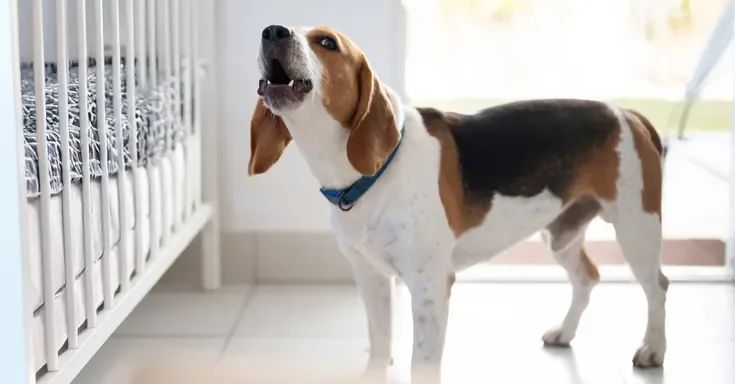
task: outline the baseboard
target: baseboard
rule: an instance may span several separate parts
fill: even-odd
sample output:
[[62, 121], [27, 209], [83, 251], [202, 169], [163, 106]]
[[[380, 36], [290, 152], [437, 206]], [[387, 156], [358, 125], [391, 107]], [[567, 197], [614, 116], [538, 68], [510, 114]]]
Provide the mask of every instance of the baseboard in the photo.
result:
[[[325, 231], [305, 232], [272, 232], [251, 232], [223, 233], [221, 241], [223, 285], [238, 285], [258, 283], [337, 283], [352, 282], [352, 273], [346, 260], [342, 257], [333, 234]], [[200, 280], [200, 268], [201, 243], [197, 237], [162, 279], [161, 285], [198, 285]]]
[[[222, 281], [223, 285], [248, 285], [256, 282], [255, 269], [256, 255], [254, 247], [256, 235], [250, 233], [222, 233], [220, 248], [221, 249]], [[198, 235], [161, 280], [160, 285], [167, 286], [201, 286], [201, 237]]]
[[328, 283], [353, 282], [353, 276], [349, 264], [340, 252], [334, 236], [331, 232], [295, 232], [291, 233], [275, 232], [255, 233], [255, 278], [258, 283], [295, 283], [324, 282]]

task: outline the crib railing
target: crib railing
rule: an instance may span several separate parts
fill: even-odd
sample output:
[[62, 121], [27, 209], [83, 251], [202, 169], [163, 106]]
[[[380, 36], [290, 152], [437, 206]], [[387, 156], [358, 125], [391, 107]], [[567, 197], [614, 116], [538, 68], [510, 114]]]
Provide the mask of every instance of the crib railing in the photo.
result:
[[32, 337], [28, 325], [33, 315], [25, 297], [29, 267], [27, 259], [23, 258], [26, 241], [25, 230], [25, 218], [23, 210], [26, 187], [23, 172], [22, 154], [18, 149], [23, 147], [22, 125], [19, 118], [22, 114], [21, 105], [15, 99], [20, 92], [19, 63], [13, 53], [18, 52], [18, 43], [16, 38], [17, 22], [17, 5], [15, 0], [0, 0], [0, 8], [6, 10], [0, 14], [0, 164], [5, 164], [0, 169], [0, 180], [4, 180], [3, 188], [0, 188], [0, 209], [3, 213], [3, 224], [0, 233], [0, 243], [3, 247], [2, 266], [0, 270], [0, 300], [3, 304], [4, 314], [0, 318], [0, 327], [4, 332], [0, 346], [0, 370], [5, 383], [28, 383], [35, 373], [28, 362], [33, 358], [26, 342]]
[[[33, 56], [39, 188], [41, 249], [45, 340], [45, 374], [38, 373], [38, 382], [50, 382], [53, 373], [61, 369], [67, 358], [65, 351], [90, 348], [83, 360], [88, 360], [99, 345], [87, 346], [84, 338], [94, 332], [138, 281], [146, 278], [146, 271], [172, 239], [197, 213], [201, 205], [194, 199], [202, 194], [194, 192], [200, 181], [200, 81], [197, 75], [197, 16], [193, 10], [200, 0], [32, 0]], [[136, 89], [159, 86], [162, 81], [173, 82], [173, 103], [168, 107], [176, 125], [182, 126], [187, 138], [179, 143], [168, 133], [165, 138], [165, 153], [171, 153], [180, 145], [186, 153], [183, 199], [183, 213], [171, 212], [175, 204], [155, 200], [154, 183], [150, 183], [150, 251], [144, 250], [144, 229], [141, 223], [145, 214], [140, 189], [144, 186], [136, 169], [139, 163], [138, 120], [136, 113]], [[51, 202], [53, 193], [49, 176], [49, 126], [46, 101], [46, 69], [49, 62], [56, 62], [59, 101], [58, 105], [62, 185], [62, 208], [65, 303], [58, 303], [58, 278], [52, 269]], [[102, 279], [103, 305], [99, 309], [95, 289], [94, 267], [96, 258], [92, 241], [93, 214], [91, 161], [90, 112], [86, 101], [91, 91], [86, 80], [93, 69], [96, 73], [96, 122], [99, 135], [102, 245]], [[70, 150], [69, 93], [71, 61], [75, 61], [79, 80], [79, 134], [82, 167], [81, 186], [81, 212], [75, 210], [73, 205]], [[119, 233], [114, 235], [109, 202], [113, 176], [117, 181]], [[106, 62], [110, 56], [112, 64], [112, 125], [108, 124], [108, 98]], [[75, 241], [81, 241], [85, 271], [83, 284], [75, 286], [80, 265], [74, 255]], [[59, 305], [65, 306], [66, 325], [53, 319]], [[48, 41], [48, 17], [50, 11], [53, 15], [55, 41]], [[84, 230], [81, 239], [75, 237], [73, 227], [81, 219]], [[116, 266], [112, 255], [113, 237], [119, 237], [117, 262]], [[160, 232], [157, 223], [173, 214], [175, 219]], [[116, 157], [108, 158], [107, 145], [113, 136]], [[63, 332], [67, 335], [65, 348], [60, 352], [58, 345]], [[76, 289], [83, 289], [83, 304], [75, 300]], [[46, 55], [49, 44], [55, 44], [55, 55]], [[152, 175], [154, 162], [147, 161], [148, 175]], [[124, 118], [128, 123], [127, 140], [125, 144]], [[131, 254], [134, 261], [132, 271], [127, 263]], [[70, 55], [70, 45], [76, 45], [76, 55]], [[110, 175], [110, 166], [116, 166], [117, 175]], [[130, 165], [126, 164], [126, 152], [130, 155]], [[70, 15], [76, 16], [73, 24], [69, 22]], [[123, 111], [123, 100], [127, 101], [127, 110]], [[132, 218], [127, 214], [129, 207], [133, 210]], [[94, 69], [90, 64], [90, 59], [95, 59]], [[204, 241], [217, 241], [211, 236]], [[131, 174], [129, 187], [128, 168]]]

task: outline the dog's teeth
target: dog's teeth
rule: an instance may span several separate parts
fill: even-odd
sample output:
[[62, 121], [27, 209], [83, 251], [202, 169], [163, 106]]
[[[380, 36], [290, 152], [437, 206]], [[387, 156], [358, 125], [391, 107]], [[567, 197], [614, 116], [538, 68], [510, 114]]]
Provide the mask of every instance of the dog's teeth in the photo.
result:
[[267, 84], [270, 85], [271, 85], [271, 81], [269, 80], [267, 80]]
[[288, 85], [291, 87], [295, 86], [294, 85], [294, 80], [291, 80]]

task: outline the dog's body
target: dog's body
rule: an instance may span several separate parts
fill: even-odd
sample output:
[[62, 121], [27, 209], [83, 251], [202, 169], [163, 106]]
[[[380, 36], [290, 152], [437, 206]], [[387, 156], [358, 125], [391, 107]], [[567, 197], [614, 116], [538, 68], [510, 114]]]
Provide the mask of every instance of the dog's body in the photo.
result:
[[[375, 77], [363, 53], [342, 34], [327, 28], [297, 30], [274, 25], [264, 30], [260, 58], [263, 79], [258, 92], [261, 96], [252, 119], [250, 174], [263, 173], [276, 162], [292, 137], [322, 186], [339, 192], [332, 211], [332, 223], [341, 250], [351, 263], [370, 319], [371, 367], [381, 368], [390, 361], [391, 280], [394, 275], [403, 280], [411, 293], [414, 329], [413, 364], [436, 366], [441, 359], [448, 314], [448, 301], [455, 272], [485, 260], [539, 231], [560, 265], [566, 269], [573, 286], [572, 302], [565, 320], [542, 337], [546, 345], [569, 345], [599, 274], [581, 247], [588, 222], [598, 216], [614, 225], [621, 248], [648, 299], [649, 317], [643, 344], [634, 357], [634, 364], [644, 367], [662, 365], [666, 347], [664, 306], [668, 281], [660, 271], [661, 217], [661, 141], [651, 125], [642, 115], [598, 102], [579, 100], [541, 100], [513, 103], [466, 115], [404, 106], [399, 97]], [[344, 193], [360, 179], [377, 173], [379, 177], [355, 201], [343, 202]]]

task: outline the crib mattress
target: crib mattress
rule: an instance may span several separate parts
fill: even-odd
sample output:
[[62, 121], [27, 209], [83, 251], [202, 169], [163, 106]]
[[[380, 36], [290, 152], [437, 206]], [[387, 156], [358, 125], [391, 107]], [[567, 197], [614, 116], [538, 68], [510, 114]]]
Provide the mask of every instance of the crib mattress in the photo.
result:
[[[30, 264], [32, 289], [30, 297], [31, 307], [35, 312], [43, 303], [43, 292], [41, 206], [41, 199], [35, 198], [27, 202], [27, 231], [29, 243], [28, 253]], [[58, 194], [51, 197], [51, 208], [49, 213], [50, 229], [49, 234], [54, 287], [54, 291], [60, 290], [65, 285], [65, 270], [62, 195]], [[79, 277], [85, 266], [84, 252], [84, 229], [82, 217], [82, 186], [74, 183], [71, 187], [72, 214], [71, 219], [72, 248], [74, 263], [74, 275]], [[91, 230], [87, 232], [91, 235], [92, 248], [96, 262], [102, 257], [103, 249], [102, 222], [101, 215], [102, 199], [101, 182], [92, 180], [90, 196], [92, 200], [91, 215]], [[110, 178], [108, 196], [111, 230], [111, 245], [115, 246], [120, 240], [120, 215], [118, 201], [118, 178]], [[148, 218], [150, 210], [149, 193], [149, 179], [147, 170], [141, 167], [134, 171], [138, 173], [140, 183], [137, 193], [143, 205], [144, 216]], [[134, 202], [132, 179], [132, 170], [125, 173], [127, 180], [127, 211], [128, 225], [127, 232], [135, 227]]]
[[[160, 242], [164, 229], [173, 227], [175, 215], [182, 215], [184, 210], [185, 156], [183, 147], [179, 145], [176, 149], [149, 170], [141, 167], [133, 170], [139, 174], [140, 185], [137, 191], [143, 204], [143, 218], [134, 224], [134, 213], [132, 179], [132, 169], [124, 174], [128, 179], [128, 202], [126, 209], [128, 217], [127, 240], [127, 252], [123, 256], [120, 251], [120, 215], [118, 204], [117, 178], [110, 178], [109, 197], [111, 224], [111, 251], [113, 286], [117, 287], [119, 283], [119, 257], [125, 257], [129, 273], [133, 275], [135, 264], [135, 227], [140, 224], [143, 236], [139, 251], [147, 255], [150, 249], [150, 226], [155, 225], [158, 229], [159, 238], [154, 240]], [[32, 291], [28, 299], [34, 309], [33, 328], [33, 353], [36, 370], [41, 369], [46, 364], [45, 323], [46, 309], [44, 304], [40, 222], [40, 202], [37, 197], [27, 200], [27, 218]], [[57, 332], [55, 345], [57, 349], [62, 348], [67, 338], [67, 320], [65, 271], [62, 202], [62, 194], [52, 195], [50, 212], [53, 270], [56, 295], [55, 300], [56, 306], [53, 314]], [[75, 298], [77, 312], [75, 316], [76, 327], [82, 326], [85, 320], [86, 309], [84, 273], [87, 273], [84, 263], [82, 209], [82, 189], [80, 184], [72, 184], [72, 233], [75, 270]], [[94, 276], [94, 300], [97, 307], [103, 303], [103, 272], [101, 259], [103, 248], [101, 221], [101, 184], [96, 181], [91, 183], [92, 215], [92, 241], [95, 263], [92, 269]], [[158, 209], [158, 222], [151, 222], [151, 209]]]

